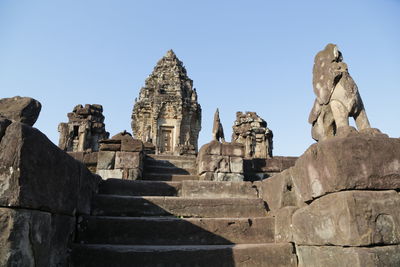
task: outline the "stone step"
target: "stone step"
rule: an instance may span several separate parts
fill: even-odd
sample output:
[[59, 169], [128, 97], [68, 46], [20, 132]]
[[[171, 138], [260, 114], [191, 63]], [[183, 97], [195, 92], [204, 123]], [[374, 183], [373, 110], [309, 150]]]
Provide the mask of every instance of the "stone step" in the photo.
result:
[[258, 198], [258, 193], [256, 188], [252, 183], [248, 182], [213, 181], [199, 181], [193, 180], [179, 181], [157, 181], [135, 180], [109, 179], [101, 182], [99, 188], [99, 194], [130, 196], [172, 196], [195, 197], [226, 198], [232, 197], [235, 198]]
[[297, 261], [293, 246], [289, 243], [281, 244], [250, 244], [228, 245], [186, 246], [135, 246], [113, 245], [73, 245], [72, 252], [72, 267], [128, 267], [132, 266], [151, 267], [156, 267], [160, 266], [165, 267], [191, 267], [196, 266], [219, 267], [255, 267], [259, 266], [266, 267], [286, 267], [297, 266]]
[[256, 187], [250, 182], [242, 182], [220, 181], [192, 181], [188, 180], [182, 182], [182, 188], [181, 186], [180, 196], [185, 197], [199, 197], [222, 198], [258, 198], [258, 192]]
[[168, 174], [187, 175], [192, 175], [197, 174], [197, 169], [191, 169], [189, 168], [185, 169], [176, 167], [166, 166], [149, 166], [145, 165], [144, 170], [144, 175], [148, 172], [153, 173], [164, 174]]
[[151, 160], [151, 159], [155, 160], [159, 160], [178, 161], [196, 161], [196, 156], [178, 156], [174, 155], [158, 154], [159, 155], [152, 154], [148, 154], [145, 159], [147, 160]]
[[187, 168], [192, 169], [196, 169], [197, 165], [196, 164], [196, 159], [160, 159], [160, 160], [149, 157], [144, 158], [144, 165], [145, 167], [150, 166], [154, 166], [173, 167], [187, 169]]
[[137, 217], [146, 216], [172, 216], [195, 217], [216, 218], [261, 217], [265, 216], [266, 212], [263, 200], [256, 198], [251, 199], [243, 198], [195, 198], [173, 197], [164, 197], [154, 196], [144, 197], [128, 196], [106, 195], [96, 195], [92, 201], [92, 215], [123, 216]]
[[113, 179], [107, 179], [109, 180], [102, 181], [99, 186], [99, 194], [117, 195], [132, 196], [178, 196], [182, 186], [182, 182], [156, 181], [130, 180]]
[[143, 177], [139, 180], [161, 181], [176, 181], [195, 180], [199, 180], [199, 176], [197, 175], [183, 175], [171, 174], [151, 173], [145, 173]]
[[185, 219], [164, 217], [165, 218], [145, 217], [118, 217], [96, 216], [84, 216], [79, 219], [79, 225], [77, 235], [77, 242], [83, 244], [113, 244], [136, 245], [216, 245], [229, 244], [260, 243], [274, 243], [274, 225], [275, 219], [271, 217], [243, 218], [189, 218]]

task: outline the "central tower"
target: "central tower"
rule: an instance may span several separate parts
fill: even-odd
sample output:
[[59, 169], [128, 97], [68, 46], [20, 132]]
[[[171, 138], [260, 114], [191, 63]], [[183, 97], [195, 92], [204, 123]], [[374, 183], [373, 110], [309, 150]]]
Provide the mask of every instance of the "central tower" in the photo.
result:
[[145, 81], [145, 86], [141, 88], [139, 98], [135, 100], [132, 115], [132, 131], [135, 137], [143, 141], [152, 143], [156, 149], [156, 154], [172, 154], [176, 155], [189, 154], [195, 154], [198, 150], [198, 138], [201, 127], [201, 107], [198, 103], [196, 89], [193, 88], [193, 82], [187, 75], [186, 69], [172, 50], [169, 50], [165, 56], [159, 60], [152, 73]]

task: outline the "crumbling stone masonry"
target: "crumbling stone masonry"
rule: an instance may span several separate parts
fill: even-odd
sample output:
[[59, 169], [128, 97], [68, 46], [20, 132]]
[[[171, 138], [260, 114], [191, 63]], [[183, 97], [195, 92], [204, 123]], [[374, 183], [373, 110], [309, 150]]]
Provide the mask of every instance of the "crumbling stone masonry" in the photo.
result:
[[273, 143], [273, 134], [271, 130], [267, 126], [267, 122], [257, 115], [256, 112], [236, 112], [236, 120], [233, 125], [232, 142], [240, 143], [245, 145], [245, 157], [248, 158], [263, 158], [263, 159], [272, 157]]
[[207, 144], [206, 144], [201, 148], [197, 159], [199, 180], [218, 181], [244, 181], [243, 164], [244, 147], [242, 144], [226, 143], [221, 143], [214, 140]]
[[132, 115], [132, 129], [134, 137], [145, 142], [149, 142], [153, 143], [156, 149], [156, 154], [172, 154], [176, 155], [185, 154], [195, 154], [198, 149], [198, 137], [201, 127], [201, 108], [197, 101], [197, 95], [196, 91], [193, 87], [193, 81], [187, 76], [187, 72], [182, 63], [177, 57], [173, 51], [169, 50], [165, 56], [157, 63], [152, 73], [146, 80], [145, 85], [140, 91], [139, 97], [135, 102]]
[[143, 168], [144, 150], [143, 142], [134, 138], [128, 133], [125, 131], [114, 136], [110, 139], [100, 141], [100, 150], [98, 153], [97, 172], [103, 179], [116, 178], [134, 180], [142, 177]]
[[59, 147], [63, 150], [69, 152], [81, 152], [85, 151], [90, 152], [94, 152], [99, 150], [99, 141], [109, 137], [109, 133], [105, 131], [104, 117], [102, 113], [103, 111], [103, 106], [96, 104], [91, 105], [87, 104], [83, 107], [81, 104], [74, 107], [73, 111], [67, 114], [69, 120], [68, 123], [60, 123], [57, 130], [60, 132]]
[[212, 134], [212, 141], [202, 146], [198, 155], [197, 161], [199, 180], [218, 181], [244, 181], [244, 163], [243, 161], [245, 148], [243, 144], [237, 143], [231, 143], [225, 142], [223, 127], [219, 117], [219, 110], [217, 109], [214, 115], [214, 118]]

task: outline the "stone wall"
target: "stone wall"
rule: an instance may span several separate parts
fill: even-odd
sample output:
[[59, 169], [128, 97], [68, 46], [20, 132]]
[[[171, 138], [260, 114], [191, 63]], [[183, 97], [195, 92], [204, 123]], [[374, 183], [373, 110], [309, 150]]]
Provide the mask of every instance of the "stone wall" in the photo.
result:
[[68, 266], [68, 253], [70, 244], [74, 237], [76, 218], [77, 214], [89, 214], [91, 196], [97, 191], [97, 187], [100, 177], [94, 175], [81, 163], [74, 159], [51, 142], [42, 132], [26, 124], [15, 121], [1, 129], [5, 133], [0, 139], [0, 240], [0, 266]]
[[390, 138], [381, 134], [365, 134], [354, 131], [351, 135], [334, 137], [313, 145], [297, 160], [295, 166], [256, 184], [272, 215], [276, 217], [276, 240], [283, 242], [291, 242], [295, 244], [300, 266], [400, 266], [400, 215], [398, 208], [400, 201], [400, 139]]
[[243, 164], [244, 150], [244, 146], [240, 144], [230, 143], [221, 143], [217, 141], [212, 141], [201, 148], [199, 152], [197, 160], [198, 174], [200, 176], [200, 180], [225, 181], [243, 181], [244, 177]]
[[100, 151], [98, 152], [97, 169], [97, 173], [104, 179], [115, 178], [135, 180], [142, 177], [143, 170], [144, 150], [144, 146], [142, 141], [135, 139], [127, 132], [121, 132], [110, 139], [104, 140], [100, 142]]

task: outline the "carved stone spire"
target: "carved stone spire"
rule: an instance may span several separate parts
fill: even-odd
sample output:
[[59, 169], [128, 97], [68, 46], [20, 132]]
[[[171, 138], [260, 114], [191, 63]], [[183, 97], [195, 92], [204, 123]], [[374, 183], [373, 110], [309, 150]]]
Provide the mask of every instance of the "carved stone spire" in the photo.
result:
[[201, 128], [201, 108], [197, 101], [197, 94], [193, 86], [193, 82], [187, 75], [186, 69], [173, 51], [169, 50], [164, 57], [158, 61], [153, 71], [145, 81], [145, 86], [141, 88], [139, 97], [134, 106], [132, 116], [132, 130], [135, 138], [145, 141], [150, 140], [156, 147], [156, 153], [185, 154], [189, 149], [192, 153], [197, 151], [197, 143], [199, 132]]

